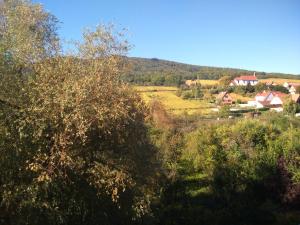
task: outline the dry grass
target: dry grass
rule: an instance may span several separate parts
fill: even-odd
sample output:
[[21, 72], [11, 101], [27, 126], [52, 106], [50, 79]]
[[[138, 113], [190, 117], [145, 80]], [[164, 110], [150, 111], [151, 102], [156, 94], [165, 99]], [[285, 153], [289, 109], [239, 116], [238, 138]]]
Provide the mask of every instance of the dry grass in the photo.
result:
[[289, 79], [273, 78], [270, 78], [266, 79], [259, 79], [259, 82], [265, 83], [269, 82], [273, 82], [272, 81], [276, 83], [281, 85], [286, 82], [299, 83], [300, 83], [300, 80], [293, 79]]
[[219, 81], [217, 80], [198, 80], [196, 81], [201, 83], [201, 85], [218, 85], [219, 83]]
[[134, 90], [135, 89], [140, 92], [155, 91], [177, 91], [178, 89], [177, 87], [171, 86], [134, 86]]
[[235, 93], [230, 93], [230, 95], [235, 101], [239, 99], [244, 102], [246, 102], [252, 100], [253, 100], [253, 98], [245, 96], [240, 95]]
[[205, 100], [187, 100], [183, 99], [180, 97], [176, 96], [176, 91], [179, 90], [175, 87], [171, 87], [149, 86], [137, 86], [134, 88], [140, 92], [142, 97], [146, 103], [149, 103], [150, 101], [155, 99], [160, 101], [166, 108], [168, 111], [178, 115], [183, 113], [192, 114], [206, 114], [212, 111], [209, 109], [213, 106]]

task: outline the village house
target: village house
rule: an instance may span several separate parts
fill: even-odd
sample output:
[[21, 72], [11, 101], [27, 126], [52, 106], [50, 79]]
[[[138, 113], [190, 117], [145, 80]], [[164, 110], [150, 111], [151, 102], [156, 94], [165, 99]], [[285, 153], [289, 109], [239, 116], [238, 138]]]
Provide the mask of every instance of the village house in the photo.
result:
[[296, 90], [298, 86], [299, 88], [300, 84], [300, 83], [293, 83], [285, 82], [283, 85], [284, 87], [288, 89], [291, 94], [296, 94], [297, 90]]
[[218, 104], [225, 105], [231, 105], [233, 103], [233, 99], [228, 92], [220, 92], [216, 98]]
[[273, 97], [273, 93], [268, 91], [264, 91], [259, 93], [255, 96], [255, 101], [258, 102], [262, 102], [266, 101], [267, 102], [271, 101], [271, 100]]
[[296, 103], [300, 104], [300, 94], [293, 94], [291, 95], [292, 101], [294, 101]]
[[289, 96], [289, 95], [286, 94], [281, 92], [275, 91], [264, 91], [260, 93], [259, 93], [255, 96], [255, 100], [256, 108], [277, 108], [282, 111], [282, 107], [284, 103]]
[[258, 80], [254, 72], [254, 75], [250, 76], [241, 76], [234, 78], [234, 79], [230, 84], [230, 86], [245, 86], [250, 85], [255, 86], [258, 82]]

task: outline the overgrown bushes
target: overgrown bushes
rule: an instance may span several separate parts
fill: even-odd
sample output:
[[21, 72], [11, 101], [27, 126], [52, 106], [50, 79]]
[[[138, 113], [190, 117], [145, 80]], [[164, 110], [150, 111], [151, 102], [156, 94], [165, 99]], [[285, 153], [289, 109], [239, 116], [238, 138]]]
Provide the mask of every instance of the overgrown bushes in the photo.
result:
[[271, 114], [259, 119], [222, 122], [217, 124], [205, 125], [187, 134], [179, 165], [177, 180], [165, 187], [161, 200], [160, 211], [156, 214], [161, 224], [179, 224], [186, 223], [192, 225], [201, 224], [224, 225], [230, 224], [237, 225], [242, 224], [257, 225], [272, 224], [276, 225], [283, 224], [297, 224], [300, 218], [299, 213], [299, 201], [300, 193], [299, 168], [300, 122], [296, 119]]
[[[183, 153], [183, 159], [189, 161], [195, 171], [206, 174], [211, 181], [210, 188], [213, 194], [216, 198], [221, 199], [228, 204], [236, 203], [239, 207], [234, 210], [248, 210], [243, 208], [243, 204], [251, 204], [255, 202], [255, 207], [261, 207], [269, 201], [280, 209], [286, 208], [299, 209], [300, 188], [299, 190], [300, 181], [299, 177], [300, 171], [300, 163], [299, 159], [300, 155], [300, 132], [299, 121], [291, 119], [279, 117], [273, 120], [272, 124], [268, 121], [262, 122], [261, 120], [241, 121], [234, 124], [227, 123], [222, 125], [206, 127], [203, 127], [189, 134], [186, 141], [186, 147]], [[272, 214], [275, 220], [276, 213]], [[283, 126], [282, 120], [286, 122]]]

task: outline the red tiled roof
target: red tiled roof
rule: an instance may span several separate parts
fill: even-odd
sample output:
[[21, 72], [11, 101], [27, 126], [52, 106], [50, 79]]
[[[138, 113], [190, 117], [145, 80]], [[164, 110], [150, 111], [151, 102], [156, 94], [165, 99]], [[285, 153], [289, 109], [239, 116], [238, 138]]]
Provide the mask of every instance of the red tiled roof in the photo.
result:
[[287, 96], [287, 94], [277, 91], [272, 91], [272, 92], [274, 96], [283, 97]]
[[241, 80], [256, 81], [257, 79], [257, 77], [255, 76], [239, 76], [241, 77], [236, 77], [235, 80]]
[[259, 93], [258, 94], [257, 92], [256, 97], [261, 96], [265, 97], [269, 95], [271, 93], [269, 92], [264, 91]]
[[265, 97], [272, 93], [274, 96], [283, 97], [287, 96], [288, 95], [279, 91], [266, 91], [268, 92], [264, 91], [259, 93], [255, 96], [258, 97], [256, 96], [261, 96]]
[[291, 86], [297, 87], [300, 86], [300, 83], [289, 83], [290, 87]]

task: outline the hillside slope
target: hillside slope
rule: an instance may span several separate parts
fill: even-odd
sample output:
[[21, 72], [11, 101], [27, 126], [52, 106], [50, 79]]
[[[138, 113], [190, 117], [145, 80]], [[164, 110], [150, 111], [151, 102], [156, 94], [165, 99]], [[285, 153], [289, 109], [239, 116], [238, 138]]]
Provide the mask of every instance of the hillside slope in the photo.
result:
[[[192, 65], [170, 61], [154, 58], [150, 59], [146, 58], [128, 57], [128, 60], [130, 64], [130, 69], [126, 75], [124, 79], [129, 82], [134, 83], [142, 84], [163, 85], [170, 85], [179, 84], [182, 80], [199, 78], [200, 79], [218, 79], [223, 76], [230, 76], [234, 77], [243, 74], [253, 74], [254, 71], [238, 69], [230, 68], [213, 67]], [[279, 78], [300, 79], [300, 76], [290, 74], [274, 73], [256, 72], [257, 76], [260, 78], [275, 78], [275, 77]]]

